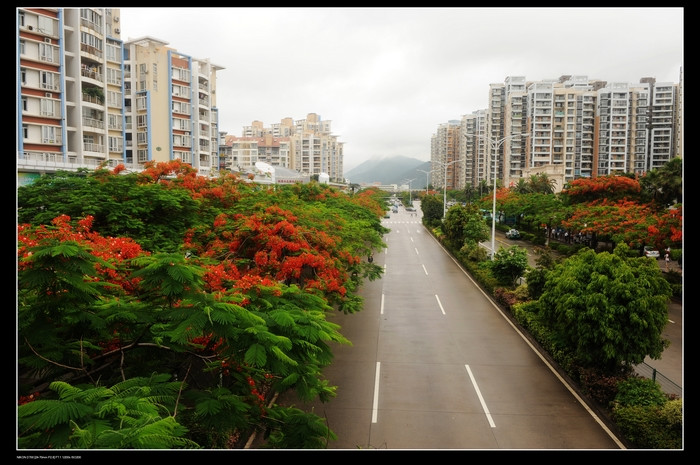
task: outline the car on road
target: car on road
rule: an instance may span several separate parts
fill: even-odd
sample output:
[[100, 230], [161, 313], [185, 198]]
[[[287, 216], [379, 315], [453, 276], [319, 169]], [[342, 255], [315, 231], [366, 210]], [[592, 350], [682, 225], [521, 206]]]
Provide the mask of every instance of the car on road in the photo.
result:
[[518, 239], [520, 238], [520, 234], [518, 230], [514, 229], [511, 229], [505, 233], [506, 238], [511, 239]]
[[390, 214], [388, 213], [390, 212], [385, 212], [384, 216], [385, 220], [387, 218], [391, 218]]
[[408, 212], [414, 212], [417, 210], [413, 207], [407, 207], [404, 209]]
[[648, 246], [644, 246], [644, 255], [647, 257], [655, 258], [659, 258], [660, 256], [660, 252], [652, 247]]

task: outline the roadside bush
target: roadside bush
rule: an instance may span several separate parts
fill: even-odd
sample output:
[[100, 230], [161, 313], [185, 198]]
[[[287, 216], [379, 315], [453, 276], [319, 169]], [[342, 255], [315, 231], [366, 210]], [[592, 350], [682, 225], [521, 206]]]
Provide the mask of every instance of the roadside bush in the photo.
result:
[[512, 311], [512, 306], [518, 302], [518, 298], [515, 294], [515, 292], [502, 287], [498, 287], [500, 288], [496, 288], [493, 294], [496, 301], [500, 304], [504, 306], [508, 311]]
[[546, 282], [546, 275], [549, 270], [545, 268], [536, 268], [528, 271], [526, 276], [527, 284], [527, 289], [529, 297], [534, 300], [538, 300], [541, 296], [544, 290], [544, 286]]
[[674, 297], [682, 297], [682, 287], [683, 289], [682, 280], [682, 274], [676, 271], [672, 270], [670, 271], [664, 272], [663, 276], [666, 280], [671, 286], [672, 292]]
[[682, 261], [682, 256], [683, 254], [682, 249], [671, 249], [670, 255], [670, 259], [674, 261], [677, 261], [680, 265]]
[[474, 244], [468, 244], [463, 245], [460, 251], [460, 258], [462, 258], [472, 262], [479, 262], [484, 261], [488, 259], [488, 251], [479, 245], [478, 243]]
[[520, 302], [524, 302], [528, 300], [529, 300], [529, 296], [528, 285], [525, 283], [520, 285], [515, 289], [514, 293], [519, 303]]
[[595, 368], [580, 368], [578, 376], [580, 386], [582, 387], [583, 391], [598, 403], [605, 408], [610, 409], [618, 394], [619, 385], [627, 380], [630, 375], [630, 370], [621, 369], [620, 373], [605, 373]]
[[642, 406], [663, 405], [668, 399], [661, 389], [659, 384], [650, 379], [637, 377], [632, 377], [621, 382], [617, 389], [618, 392], [615, 398], [615, 402], [621, 406], [629, 406], [633, 405]]
[[668, 401], [661, 405], [644, 405], [616, 406], [613, 412], [613, 419], [627, 440], [631, 442], [635, 448], [646, 449], [679, 449], [683, 448], [682, 431], [682, 399]]
[[534, 245], [542, 246], [546, 244], [546, 238], [541, 234], [533, 234], [528, 232], [524, 232], [520, 231], [522, 239], [530, 242]]

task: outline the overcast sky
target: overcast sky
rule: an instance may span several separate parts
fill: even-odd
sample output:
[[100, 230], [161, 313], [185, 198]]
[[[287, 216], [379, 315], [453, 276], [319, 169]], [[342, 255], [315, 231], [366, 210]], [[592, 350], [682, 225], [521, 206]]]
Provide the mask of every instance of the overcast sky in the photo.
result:
[[556, 79], [562, 75], [582, 75], [611, 82], [637, 83], [641, 77], [654, 77], [659, 82], [678, 82], [683, 59], [684, 8], [404, 8], [309, 8], [220, 8], [205, 7], [199, 8], [121, 8], [121, 36], [124, 41], [150, 35], [182, 53], [226, 68], [217, 73], [217, 101], [221, 130], [237, 136], [255, 120], [262, 121], [266, 127], [288, 117], [298, 121], [313, 112], [332, 122], [332, 131], [344, 145], [345, 172], [370, 158], [401, 155], [426, 161], [430, 159], [430, 140], [440, 124], [488, 107], [488, 92], [490, 83], [503, 83], [506, 76], [524, 76], [528, 80]]

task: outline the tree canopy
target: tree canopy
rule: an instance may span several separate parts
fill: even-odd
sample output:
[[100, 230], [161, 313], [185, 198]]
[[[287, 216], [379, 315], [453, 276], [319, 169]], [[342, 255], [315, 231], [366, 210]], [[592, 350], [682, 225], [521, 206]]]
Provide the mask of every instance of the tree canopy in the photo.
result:
[[348, 195], [326, 185], [258, 186], [232, 176], [208, 179], [177, 162], [154, 164], [138, 175], [103, 170], [77, 175], [58, 173], [18, 189], [18, 333], [20, 406], [18, 410], [19, 441], [22, 448], [102, 447], [129, 448], [229, 447], [242, 435], [266, 424], [279, 442], [291, 447], [280, 419], [304, 423], [324, 440], [335, 436], [330, 430], [319, 427], [319, 417], [269, 403], [271, 393], [294, 389], [301, 398], [328, 401], [336, 392], [321, 373], [332, 360], [331, 344], [351, 344], [326, 317], [329, 311], [356, 312], [363, 306], [356, 291], [365, 278], [378, 279], [382, 268], [361, 259], [383, 245], [382, 194], [371, 189]]
[[668, 319], [668, 301], [671, 295], [670, 286], [663, 276], [654, 259], [634, 256], [626, 245], [621, 244], [611, 253], [607, 252], [597, 253], [590, 249], [583, 249], [577, 254], [558, 264], [549, 272], [539, 304], [542, 319], [554, 332], [557, 340], [566, 345], [584, 365], [606, 368], [612, 370], [622, 365], [634, 365], [643, 362], [646, 356], [658, 359], [669, 342], [661, 337]]

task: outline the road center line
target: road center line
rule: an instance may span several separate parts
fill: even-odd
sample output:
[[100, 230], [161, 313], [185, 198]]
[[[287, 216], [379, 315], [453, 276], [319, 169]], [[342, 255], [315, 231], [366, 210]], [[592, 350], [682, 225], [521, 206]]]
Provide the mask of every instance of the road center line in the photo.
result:
[[428, 275], [427, 268], [426, 270], [425, 265], [422, 265], [423, 269], [424, 269], [425, 275]]
[[484, 411], [491, 427], [495, 429], [495, 424], [483, 398], [481, 394], [478, 386], [469, 366], [465, 364], [465, 367], [467, 371], [481, 404]]
[[418, 250], [419, 249], [415, 248], [414, 249], [417, 255], [419, 254]]
[[378, 394], [379, 390], [380, 370], [380, 362], [377, 362], [376, 365], [375, 380], [374, 393], [373, 404], [372, 423], [377, 423], [378, 409]]
[[382, 294], [380, 308], [380, 314], [383, 314], [384, 308], [384, 294]]
[[435, 296], [439, 306], [444, 316], [445, 313], [446, 314], [443, 307], [437, 294]]

